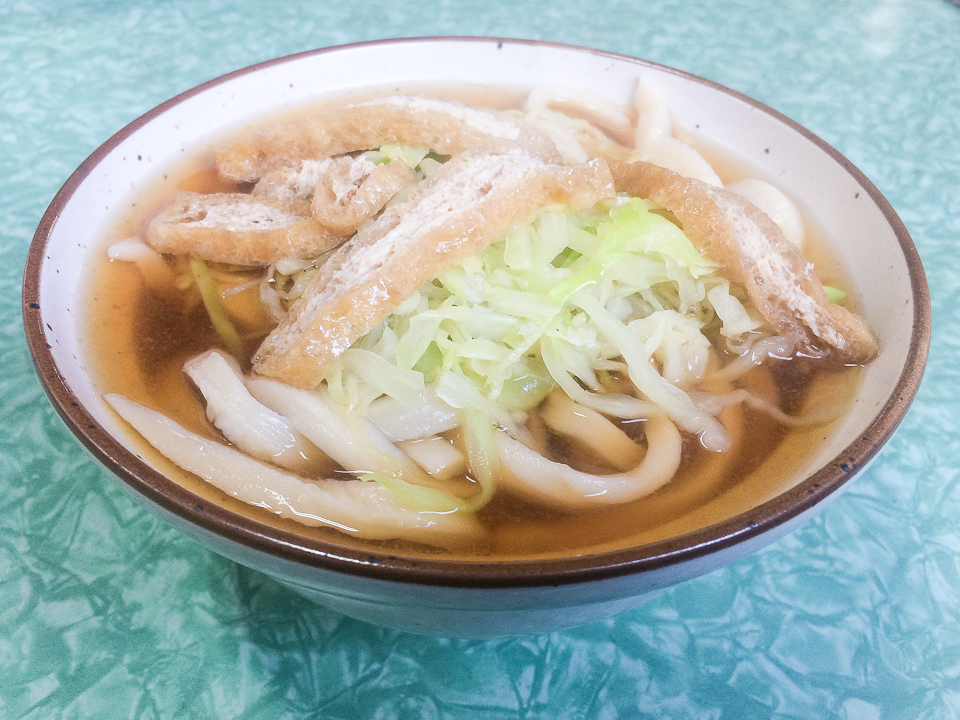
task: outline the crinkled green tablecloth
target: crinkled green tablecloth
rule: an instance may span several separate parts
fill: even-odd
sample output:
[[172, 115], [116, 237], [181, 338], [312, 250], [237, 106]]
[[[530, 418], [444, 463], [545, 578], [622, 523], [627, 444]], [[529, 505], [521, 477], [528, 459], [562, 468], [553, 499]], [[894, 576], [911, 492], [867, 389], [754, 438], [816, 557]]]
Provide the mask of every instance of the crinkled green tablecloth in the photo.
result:
[[[69, 2], [7, 0], [0, 5], [0, 405], [0, 718], [297, 718], [530, 718], [952, 718], [960, 715], [960, 444], [957, 428], [960, 411], [960, 9], [945, 0], [657, 2], [455, 2], [451, 0], [339, 2], [150, 0]], [[933, 300], [934, 334], [928, 370], [916, 402], [897, 435], [843, 497], [796, 533], [725, 569], [676, 587], [635, 610], [584, 628], [537, 637], [484, 641], [431, 639], [378, 629], [316, 607], [273, 582], [206, 551], [141, 510], [87, 457], [48, 405], [31, 368], [20, 319], [20, 285], [28, 244], [44, 209], [71, 171], [109, 135], [159, 102], [202, 81], [261, 60], [312, 48], [366, 39], [439, 33], [541, 38], [617, 50], [694, 72], [756, 97], [810, 128], [849, 157], [886, 194], [912, 233], [927, 268]]]

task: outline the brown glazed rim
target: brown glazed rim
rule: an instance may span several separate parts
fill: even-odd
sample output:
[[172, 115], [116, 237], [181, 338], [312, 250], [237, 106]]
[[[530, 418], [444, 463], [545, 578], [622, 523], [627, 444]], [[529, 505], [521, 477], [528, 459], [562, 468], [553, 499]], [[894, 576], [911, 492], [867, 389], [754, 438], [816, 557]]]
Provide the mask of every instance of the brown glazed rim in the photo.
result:
[[[366, 42], [314, 50], [260, 63], [206, 82], [163, 103], [126, 126], [86, 159], [57, 193], [38, 226], [27, 259], [23, 289], [23, 314], [27, 342], [42, 384], [55, 409], [84, 446], [134, 492], [195, 526], [257, 551], [306, 566], [363, 577], [415, 584], [467, 588], [510, 588], [566, 585], [641, 573], [705, 557], [764, 534], [801, 515], [836, 492], [874, 457], [900, 424], [918, 388], [927, 357], [931, 328], [931, 307], [926, 279], [917, 251], [903, 223], [876, 187], [846, 158], [814, 134], [778, 112], [742, 94], [711, 81], [659, 64], [611, 52], [550, 42], [484, 37], [428, 37]], [[199, 498], [146, 465], [111, 436], [81, 405], [65, 381], [50, 352], [39, 303], [40, 277], [49, 236], [61, 212], [82, 182], [112, 149], [139, 128], [186, 99], [232, 79], [302, 57], [362, 47], [451, 41], [537, 46], [585, 52], [671, 73], [726, 93], [778, 119], [824, 150], [860, 184], [880, 209], [896, 234], [908, 268], [914, 305], [911, 347], [903, 370], [887, 400], [869, 427], [837, 457], [792, 489], [750, 511], [689, 534], [623, 550], [569, 558], [505, 561], [464, 561], [398, 556], [373, 550], [350, 549], [267, 526]]]

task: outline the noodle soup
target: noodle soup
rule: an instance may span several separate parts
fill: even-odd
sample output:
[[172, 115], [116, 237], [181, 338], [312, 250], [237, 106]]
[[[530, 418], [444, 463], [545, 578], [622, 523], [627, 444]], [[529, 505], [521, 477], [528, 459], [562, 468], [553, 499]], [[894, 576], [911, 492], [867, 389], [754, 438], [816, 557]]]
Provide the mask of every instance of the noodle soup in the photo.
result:
[[[445, 553], [467, 558], [523, 558], [580, 554], [639, 545], [689, 532], [752, 507], [780, 493], [795, 467], [812, 453], [853, 395], [862, 358], [836, 360], [828, 347], [777, 327], [714, 259], [690, 242], [688, 225], [668, 203], [614, 191], [572, 209], [548, 201], [469, 253], [444, 263], [411, 293], [407, 292], [327, 360], [320, 380], [293, 381], [272, 366], [264, 344], [310, 304], [305, 292], [322, 296], [325, 268], [346, 266], [432, 201], [462, 155], [477, 164], [493, 155], [500, 178], [515, 171], [504, 137], [473, 142], [470, 129], [522, 126], [522, 149], [536, 159], [515, 172], [525, 176], [550, 171], [549, 192], [593, 179], [569, 174], [594, 162], [598, 178], [608, 163], [674, 165], [680, 178], [699, 174], [697, 192], [751, 178], [748, 170], [677, 140], [681, 131], [644, 125], [652, 96], [628, 108], [572, 93], [445, 91], [397, 110], [398, 116], [441, 112], [469, 126], [463, 147], [420, 147], [395, 141], [331, 152], [346, 163], [347, 189], [330, 184], [335, 205], [356, 195], [376, 168], [398, 165], [408, 180], [334, 246], [300, 256], [224, 261], [150, 243], [151, 226], [188, 191], [201, 198], [256, 195], [270, 172], [319, 160], [278, 130], [369, 103], [370, 96], [297, 113], [219, 143], [220, 152], [266, 136], [284, 159], [255, 178], [228, 178], [222, 156], [202, 150], [144, 194], [111, 234], [91, 282], [88, 306], [89, 344], [101, 388], [157, 413], [193, 436], [251, 458], [242, 438], [225, 430], [217, 399], [184, 366], [214, 349], [259, 403], [286, 420], [301, 442], [290, 464], [250, 459], [304, 487], [364, 488], [363, 503], [386, 499], [419, 519], [397, 519], [395, 531], [365, 531], [287, 496], [272, 505], [262, 499], [238, 499], [230, 476], [211, 482], [186, 461], [171, 459], [139, 424], [146, 456], [193, 493], [270, 525], [333, 542], [413, 554]], [[322, 450], [314, 422], [281, 410], [319, 397], [329, 443], [342, 442], [341, 427], [361, 427], [345, 443], [367, 444], [394, 459], [350, 465]], [[805, 228], [798, 239], [835, 300], [844, 282], [815, 232]], [[786, 218], [778, 232], [795, 233], [800, 212], [762, 180], [743, 192]], [[297, 222], [308, 222], [327, 165], [306, 195], [281, 199], [298, 206]], [[471, 106], [440, 107], [435, 95], [470, 101]], [[428, 415], [427, 429], [408, 438], [405, 427]], [[354, 321], [349, 309], [332, 322], [338, 329]], [[474, 106], [508, 111], [476, 117]], [[286, 192], [297, 184], [273, 181]], [[397, 384], [380, 387], [380, 374]], [[589, 191], [603, 194], [601, 179]]]

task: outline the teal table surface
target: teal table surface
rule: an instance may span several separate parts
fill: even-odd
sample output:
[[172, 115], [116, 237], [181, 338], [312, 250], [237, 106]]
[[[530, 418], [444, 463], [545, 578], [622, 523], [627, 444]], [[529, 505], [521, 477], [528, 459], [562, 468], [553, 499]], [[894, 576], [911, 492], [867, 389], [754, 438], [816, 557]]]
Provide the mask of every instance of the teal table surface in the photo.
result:
[[[508, 2], [376, 0], [362, 2], [223, 0], [0, 0], [0, 473], [0, 718], [847, 718], [960, 718], [960, 192], [960, 7], [945, 0], [734, 0], [729, 2], [534, 0]], [[483, 641], [426, 638], [378, 628], [327, 611], [184, 538], [131, 501], [77, 443], [49, 405], [36, 378], [23, 336], [19, 293], [27, 249], [43, 211], [71, 172], [111, 134], [163, 100], [218, 75], [273, 57], [346, 42], [416, 35], [480, 35], [544, 39], [591, 46], [642, 57], [707, 77], [758, 99], [806, 126], [849, 157], [888, 198], [914, 237], [929, 277], [934, 319], [930, 361], [916, 401], [895, 437], [845, 494], [811, 522], [759, 553], [672, 589], [629, 612], [585, 627], [543, 636]]]

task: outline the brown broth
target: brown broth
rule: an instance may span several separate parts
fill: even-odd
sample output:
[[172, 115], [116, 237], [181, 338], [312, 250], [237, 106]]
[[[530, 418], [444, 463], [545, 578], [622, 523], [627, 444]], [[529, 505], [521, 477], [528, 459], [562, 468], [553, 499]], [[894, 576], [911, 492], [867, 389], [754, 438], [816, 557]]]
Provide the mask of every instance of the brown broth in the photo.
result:
[[[708, 453], [693, 436], [685, 439], [683, 466], [675, 479], [648, 498], [571, 515], [544, 509], [501, 494], [478, 515], [491, 532], [491, 543], [464, 553], [465, 558], [525, 558], [588, 553], [632, 546], [681, 534], [746, 510], [783, 490], [793, 468], [812, 454], [827, 432], [824, 426], [786, 431], [765, 414], [736, 406], [725, 411], [724, 419], [735, 439], [748, 433], [751, 441], [735, 443], [736, 449], [724, 454]], [[98, 387], [104, 392], [119, 392], [168, 416], [194, 432], [224, 442], [205, 417], [201, 404], [184, 380], [181, 369], [186, 360], [220, 343], [201, 304], [177, 305], [145, 288], [133, 264], [108, 261], [105, 250], [91, 269], [86, 315], [87, 348]], [[808, 406], [847, 406], [859, 377], [856, 369], [811, 372], [810, 365], [782, 362], [750, 373], [741, 384], [794, 413]], [[209, 150], [199, 152], [167, 171], [148, 192], [141, 194], [104, 240], [104, 250], [111, 242], [142, 233], [147, 222], [177, 191], [216, 192], [235, 190], [218, 179]], [[177, 468], [131, 431], [148, 460], [197, 496], [267, 524], [305, 536], [357, 547], [377, 546], [411, 554], [434, 554], [438, 551], [401, 542], [375, 543], [356, 539], [330, 529], [308, 527], [238, 501], [196, 477]], [[808, 217], [808, 257], [826, 282], [843, 287], [841, 271]], [[523, 92], [472, 88], [444, 89], [443, 95], [502, 109], [516, 106]], [[257, 316], [256, 303], [245, 291], [230, 302], [242, 304], [247, 321], [239, 325], [250, 352], [272, 327], [265, 315]], [[708, 155], [717, 165], [725, 182], [748, 174], [737, 163], [711, 149]], [[382, 90], [349, 97], [350, 102], [385, 94]], [[588, 457], [572, 461], [587, 467], [596, 466]], [[284, 118], [294, 118], [313, 108], [293, 111]], [[555, 449], [562, 454], [571, 450], [561, 445]], [[637, 430], [625, 424], [628, 434]]]

